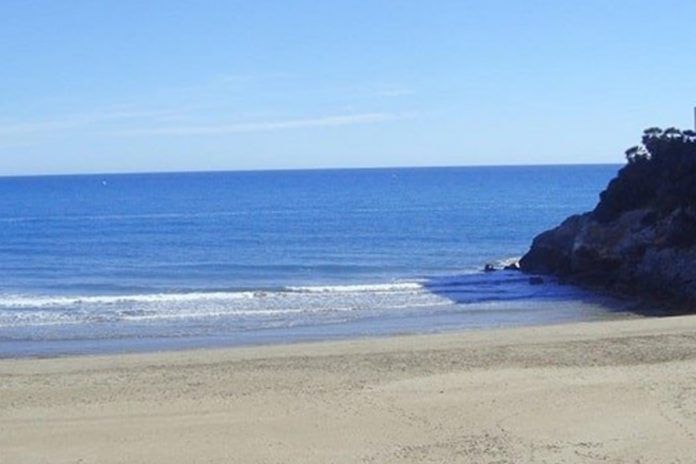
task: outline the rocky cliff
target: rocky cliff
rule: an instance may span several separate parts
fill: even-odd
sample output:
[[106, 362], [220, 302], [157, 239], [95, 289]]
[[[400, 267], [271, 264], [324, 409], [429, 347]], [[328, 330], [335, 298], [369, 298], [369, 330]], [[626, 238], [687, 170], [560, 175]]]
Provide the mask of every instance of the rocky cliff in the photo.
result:
[[641, 144], [626, 151], [628, 162], [600, 195], [600, 200], [593, 211], [569, 217], [559, 226], [536, 237], [529, 251], [520, 261], [521, 270], [528, 273], [557, 275], [575, 282], [602, 287], [620, 293], [650, 296], [671, 301], [696, 311], [696, 132], [671, 128], [664, 131], [653, 127], [644, 132]]

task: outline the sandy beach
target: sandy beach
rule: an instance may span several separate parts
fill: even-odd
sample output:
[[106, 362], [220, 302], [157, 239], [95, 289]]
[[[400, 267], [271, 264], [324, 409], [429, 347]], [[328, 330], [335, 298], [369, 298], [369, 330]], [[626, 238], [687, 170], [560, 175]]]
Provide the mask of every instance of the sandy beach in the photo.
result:
[[573, 463], [577, 462], [684, 463], [696, 461], [696, 316], [573, 324], [569, 325], [277, 346], [109, 356], [0, 361], [0, 461], [4, 463], [446, 463]]

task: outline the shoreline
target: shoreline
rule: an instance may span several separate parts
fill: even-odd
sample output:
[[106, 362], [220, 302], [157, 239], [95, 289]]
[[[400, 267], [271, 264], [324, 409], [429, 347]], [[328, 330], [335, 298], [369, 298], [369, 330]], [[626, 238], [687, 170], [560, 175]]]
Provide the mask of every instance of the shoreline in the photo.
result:
[[627, 462], [689, 462], [696, 442], [696, 316], [678, 316], [503, 329], [246, 347], [39, 359], [0, 359], [0, 448], [9, 463], [128, 462], [308, 462], [594, 462], [600, 460]]
[[414, 350], [425, 350], [440, 347], [463, 347], [464, 345], [495, 346], [505, 343], [524, 343], [525, 337], [543, 335], [545, 341], [585, 341], [599, 339], [609, 334], [613, 327], [620, 330], [613, 334], [615, 338], [635, 336], [639, 334], [651, 335], [660, 330], [683, 329], [682, 323], [692, 324], [696, 336], [696, 314], [652, 317], [637, 315], [611, 319], [492, 328], [455, 329], [432, 332], [399, 333], [388, 335], [369, 335], [358, 337], [237, 345], [166, 349], [146, 351], [71, 354], [52, 356], [22, 357], [0, 357], [0, 375], [4, 373], [3, 365], [9, 363], [23, 363], [63, 361], [70, 363], [88, 360], [107, 363], [122, 358], [131, 362], [147, 362], [149, 358], [177, 362], [173, 358], [182, 357], [192, 359], [216, 356], [232, 359], [238, 359], [281, 356], [320, 356], [325, 354], [382, 352], [400, 348], [405, 345]]
[[[623, 308], [616, 307], [598, 316], [584, 320], [550, 320], [542, 322], [510, 323], [497, 326], [435, 326], [419, 330], [407, 327], [381, 332], [368, 332], [360, 333], [342, 332], [340, 323], [336, 333], [321, 333], [315, 331], [326, 327], [320, 326], [310, 326], [304, 335], [296, 338], [285, 334], [285, 328], [273, 335], [240, 334], [248, 337], [240, 339], [228, 336], [188, 337], [177, 339], [166, 338], [71, 340], [44, 340], [28, 342], [28, 348], [20, 349], [16, 346], [27, 342], [21, 341], [0, 342], [0, 362], [7, 360], [43, 360], [92, 357], [112, 357], [121, 356], [194, 352], [201, 351], [216, 351], [271, 348], [307, 345], [364, 342], [374, 341], [378, 343], [388, 339], [398, 338], [452, 336], [476, 333], [484, 333], [601, 322], [622, 321], [650, 318], [656, 314], [647, 311], [642, 313], [629, 309], [632, 305], [628, 304]], [[665, 317], [684, 315], [665, 313], [658, 316]]]
[[[233, 311], [223, 317], [205, 317], [173, 323], [164, 318], [162, 322], [145, 325], [129, 319], [111, 324], [78, 323], [47, 326], [24, 326], [0, 328], [0, 359], [60, 358], [73, 356], [116, 355], [135, 353], [178, 352], [191, 350], [331, 342], [413, 335], [431, 335], [461, 332], [492, 331], [529, 327], [561, 325], [578, 322], [634, 319], [658, 314], [652, 311], [637, 312], [634, 300], [547, 280], [543, 286], [529, 286], [528, 277], [518, 272], [500, 270], [495, 273], [481, 273], [456, 276], [466, 298], [472, 298], [466, 285], [483, 287], [482, 294], [493, 293], [500, 285], [513, 295], [507, 299], [476, 302], [448, 292], [452, 284], [447, 279], [419, 285], [416, 296], [395, 294], [383, 298], [390, 304], [402, 298], [428, 299], [425, 312], [418, 305], [393, 308], [389, 306], [375, 308], [368, 306], [378, 293], [360, 292], [341, 303], [349, 307], [353, 297], [365, 306], [356, 311], [344, 308], [339, 311], [324, 311], [311, 308], [297, 316], [294, 309], [268, 320], [263, 314], [239, 316]], [[288, 287], [300, 290], [289, 295], [317, 298], [335, 298], [334, 293], [323, 291], [327, 286], [316, 287]], [[342, 291], [356, 287], [374, 287], [416, 285], [413, 281], [400, 283], [348, 285], [338, 286]], [[218, 303], [228, 304], [237, 300], [222, 300]], [[327, 305], [326, 301], [312, 301], [310, 303]], [[271, 304], [263, 299], [255, 304]], [[305, 293], [306, 288], [316, 291]], [[271, 298], [264, 294], [260, 298]]]

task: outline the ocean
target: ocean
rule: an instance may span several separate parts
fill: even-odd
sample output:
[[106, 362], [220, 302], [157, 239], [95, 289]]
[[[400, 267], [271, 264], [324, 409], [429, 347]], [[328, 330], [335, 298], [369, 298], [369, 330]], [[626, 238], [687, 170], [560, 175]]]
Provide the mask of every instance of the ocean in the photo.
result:
[[0, 357], [118, 352], [288, 342], [579, 321], [620, 316], [616, 301], [549, 280], [544, 285], [531, 286], [527, 276], [512, 271], [480, 272], [486, 263], [503, 263], [524, 255], [534, 236], [572, 214], [593, 209], [599, 194], [620, 167], [613, 165], [584, 166], [424, 168], [14, 177], [0, 178]]

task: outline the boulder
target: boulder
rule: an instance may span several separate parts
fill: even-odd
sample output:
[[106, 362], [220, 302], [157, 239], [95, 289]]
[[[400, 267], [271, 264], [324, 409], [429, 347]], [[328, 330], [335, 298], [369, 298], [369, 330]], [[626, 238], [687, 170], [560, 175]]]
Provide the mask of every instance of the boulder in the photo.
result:
[[513, 262], [509, 264], [508, 264], [503, 267], [503, 270], [510, 271], [519, 271], [520, 269], [520, 267], [518, 262]]

